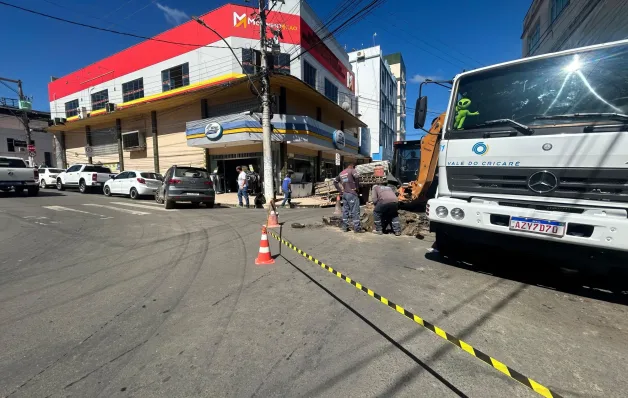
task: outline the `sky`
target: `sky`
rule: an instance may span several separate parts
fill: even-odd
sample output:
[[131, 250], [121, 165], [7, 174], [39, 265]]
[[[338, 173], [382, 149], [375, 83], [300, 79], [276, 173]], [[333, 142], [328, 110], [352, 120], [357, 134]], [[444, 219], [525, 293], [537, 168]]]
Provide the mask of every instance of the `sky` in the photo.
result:
[[[419, 138], [423, 132], [413, 129], [412, 120], [420, 82], [426, 77], [434, 79], [450, 79], [460, 72], [521, 57], [521, 35], [523, 20], [532, 0], [436, 0], [388, 0], [363, 20], [350, 26], [336, 37], [337, 41], [349, 50], [380, 45], [384, 54], [401, 52], [405, 62], [408, 76], [407, 95], [407, 134], [408, 139]], [[3, 28], [4, 36], [0, 66], [0, 76], [22, 80], [25, 94], [34, 98], [33, 109], [48, 111], [47, 86], [51, 76], [60, 77], [137, 43], [142, 40], [93, 30], [49, 19], [0, 5], [0, 24]], [[2, 0], [2, 1], [74, 21], [146, 36], [153, 36], [187, 20], [189, 16], [203, 14], [226, 3], [226, 0], [110, 0], [106, 1], [84, 0]], [[446, 109], [449, 94], [446, 89], [431, 84], [422, 93], [428, 96], [428, 110], [439, 113]], [[309, 4], [324, 22], [342, 0], [310, 0]], [[16, 97], [15, 93], [0, 84], [0, 97]], [[237, 4], [244, 4], [243, 0], [233, 0]]]

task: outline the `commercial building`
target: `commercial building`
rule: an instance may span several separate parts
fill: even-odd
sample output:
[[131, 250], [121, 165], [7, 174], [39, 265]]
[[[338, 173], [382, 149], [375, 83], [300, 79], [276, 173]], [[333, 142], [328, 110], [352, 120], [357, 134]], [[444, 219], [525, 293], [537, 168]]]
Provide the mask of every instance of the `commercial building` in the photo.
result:
[[[235, 190], [235, 166], [250, 165], [263, 176], [259, 91], [260, 51], [258, 10], [251, 7], [227, 4], [199, 18], [222, 35], [236, 53], [237, 60], [222, 40], [205, 27], [194, 21], [190, 21], [61, 78], [53, 80], [49, 85], [50, 108], [56, 125], [49, 129], [55, 132], [66, 163], [89, 162], [106, 164], [117, 170], [128, 168], [164, 172], [172, 163], [209, 167], [227, 181], [222, 188], [228, 191]], [[319, 28], [322, 24], [309, 6], [300, 0], [287, 0], [276, 4], [268, 15], [268, 36], [277, 36], [280, 51], [269, 59], [272, 64], [271, 91], [273, 102], [273, 173], [277, 186], [286, 170], [291, 169], [306, 181], [313, 182], [335, 174], [348, 162], [358, 160], [358, 130], [365, 125], [355, 114], [354, 76], [346, 53], [333, 38], [320, 42], [326, 31]]]
[[396, 110], [397, 96], [397, 81], [385, 59], [383, 58], [380, 46], [376, 46], [348, 53], [355, 77], [356, 83], [356, 93], [360, 118], [368, 127], [367, 133], [370, 137], [370, 152], [373, 160], [392, 160], [393, 152], [393, 143], [395, 139], [397, 128], [397, 114]]
[[522, 37], [522, 56], [525, 57], [624, 39], [628, 36], [628, 26], [625, 22], [628, 18], [628, 1], [622, 0], [533, 0], [524, 20]]
[[[25, 128], [21, 120], [23, 113], [19, 108], [18, 99], [0, 98], [0, 156], [20, 157], [28, 163], [29, 159], [29, 154], [27, 146], [27, 138]], [[31, 130], [40, 130], [39, 132], [35, 131], [31, 133], [31, 137], [32, 143], [35, 147], [35, 153], [34, 160], [36, 165], [42, 165], [53, 167], [57, 164], [54, 156], [53, 141], [52, 135], [48, 133], [42, 132], [48, 125], [48, 121], [51, 115], [47, 112], [43, 112], [30, 110], [27, 113]]]
[[397, 81], [396, 121], [396, 141], [401, 141], [405, 140], [406, 134], [406, 67], [401, 53], [394, 53], [384, 57]]

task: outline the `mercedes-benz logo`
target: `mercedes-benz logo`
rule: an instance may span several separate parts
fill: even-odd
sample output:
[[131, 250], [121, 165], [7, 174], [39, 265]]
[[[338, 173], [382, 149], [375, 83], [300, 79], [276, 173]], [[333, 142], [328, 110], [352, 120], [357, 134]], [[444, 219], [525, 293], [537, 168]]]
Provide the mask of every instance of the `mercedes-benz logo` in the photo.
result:
[[537, 172], [531, 175], [528, 180], [528, 187], [533, 191], [537, 193], [546, 193], [550, 192], [555, 189], [558, 185], [558, 180], [556, 176], [552, 173], [547, 171], [540, 171], [542, 172]]

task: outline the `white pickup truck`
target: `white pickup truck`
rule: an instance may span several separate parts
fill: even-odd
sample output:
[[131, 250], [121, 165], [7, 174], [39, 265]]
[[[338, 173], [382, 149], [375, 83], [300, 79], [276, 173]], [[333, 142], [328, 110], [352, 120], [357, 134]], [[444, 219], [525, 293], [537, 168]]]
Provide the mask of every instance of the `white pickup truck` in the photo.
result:
[[114, 175], [109, 168], [100, 165], [84, 164], [77, 164], [69, 167], [68, 169], [57, 175], [56, 185], [58, 190], [62, 191], [68, 188], [78, 188], [81, 193], [86, 193], [95, 188], [103, 189], [102, 188], [105, 182], [114, 176]]
[[16, 157], [0, 157], [0, 191], [8, 192], [12, 189], [14, 189], [16, 193], [22, 193], [26, 189], [29, 196], [34, 196], [38, 194], [39, 190], [39, 174], [37, 169], [30, 168], [23, 159]]

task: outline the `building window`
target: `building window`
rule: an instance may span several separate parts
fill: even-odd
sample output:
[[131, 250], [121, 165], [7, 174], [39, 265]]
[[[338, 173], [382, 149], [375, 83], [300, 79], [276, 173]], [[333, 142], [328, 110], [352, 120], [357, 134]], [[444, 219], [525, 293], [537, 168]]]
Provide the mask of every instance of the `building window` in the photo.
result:
[[[27, 147], [27, 142], [23, 140], [19, 140], [12, 138], [7, 138], [7, 151], [10, 152], [25, 152]], [[35, 145], [35, 141], [32, 141], [33, 145]], [[16, 149], [18, 148], [23, 148], [22, 150]]]
[[91, 95], [92, 111], [98, 110], [100, 109], [104, 109], [109, 101], [108, 100], [108, 90], [106, 89], [92, 94]]
[[338, 87], [336, 86], [327, 79], [325, 77], [325, 86], [324, 88], [325, 92], [325, 96], [337, 103], [338, 101]]
[[52, 165], [52, 159], [51, 152], [44, 152], [44, 162], [46, 166], [51, 167]]
[[257, 74], [260, 64], [260, 52], [256, 50], [249, 48], [242, 48], [242, 61], [243, 73], [249, 75], [253, 75]]
[[541, 22], [537, 21], [528, 37], [528, 54], [530, 54], [537, 49], [538, 45], [539, 45], [540, 35], [540, 23]]
[[276, 74], [290, 75], [290, 55], [286, 53], [280, 53], [272, 57], [273, 62], [272, 71]]
[[65, 103], [65, 108], [66, 118], [67, 118], [78, 115], [79, 101], [80, 100], [76, 99]]
[[312, 65], [305, 61], [304, 60], [304, 64], [303, 81], [312, 87], [316, 88], [316, 80], [317, 70]]
[[145, 97], [144, 96], [143, 78], [140, 78], [135, 80], [122, 84], [123, 102], [126, 102]]
[[569, 0], [551, 0], [551, 21], [554, 22], [560, 14], [569, 4]]
[[190, 64], [187, 63], [162, 71], [162, 91], [164, 92], [175, 89], [181, 87], [189, 85], [189, 65]]

